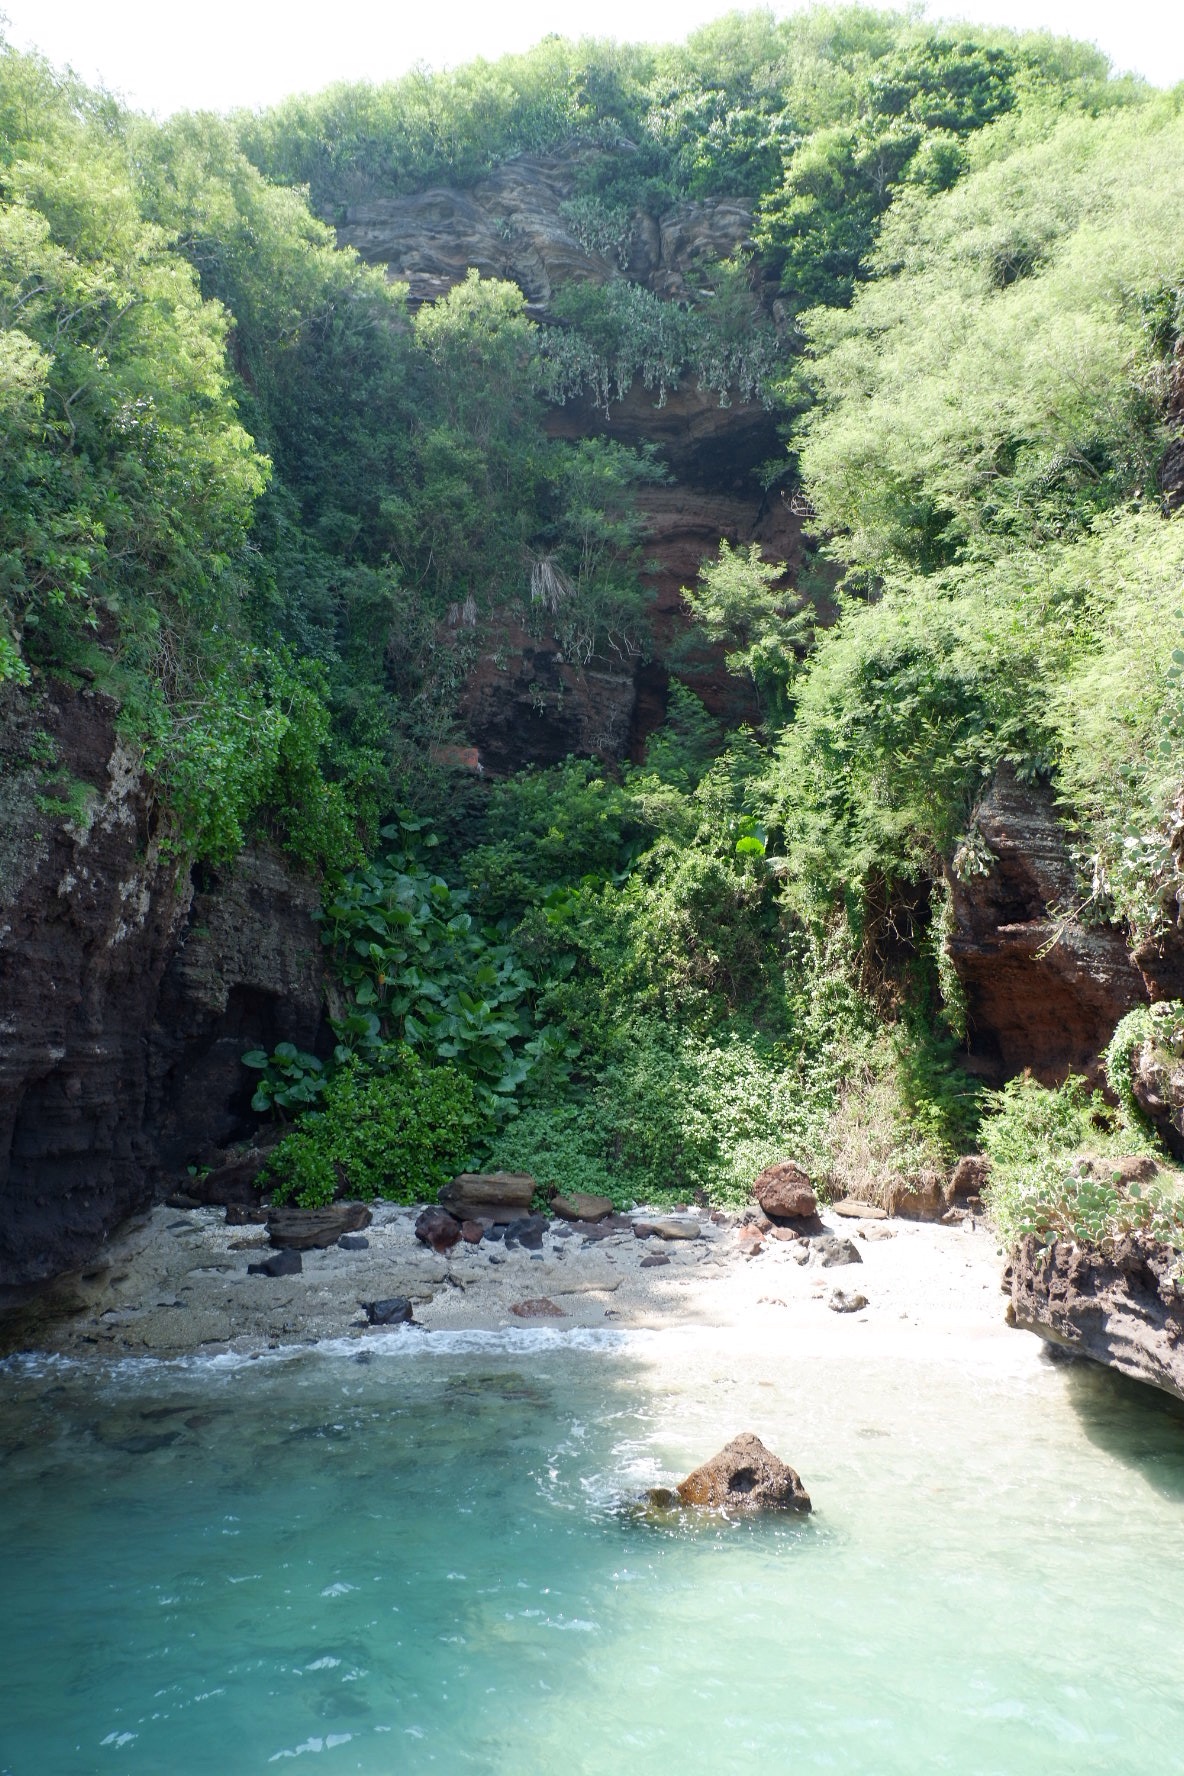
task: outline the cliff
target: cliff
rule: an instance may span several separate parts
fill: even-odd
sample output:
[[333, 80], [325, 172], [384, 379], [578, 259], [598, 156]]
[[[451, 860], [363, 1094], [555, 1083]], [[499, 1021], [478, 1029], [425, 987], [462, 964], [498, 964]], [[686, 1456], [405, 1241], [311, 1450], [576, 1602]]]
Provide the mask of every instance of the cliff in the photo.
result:
[[1086, 924], [1075, 916], [1082, 894], [1050, 791], [1044, 785], [1021, 783], [1007, 766], [1001, 768], [974, 819], [981, 846], [974, 855], [961, 854], [949, 871], [952, 926], [947, 938], [948, 953], [966, 994], [969, 1061], [974, 1070], [998, 1083], [1026, 1069], [1045, 1084], [1056, 1084], [1075, 1071], [1101, 1083], [1101, 1054], [1121, 1016], [1148, 998], [1148, 985], [1129, 953], [1125, 933], [1113, 924]]
[[1184, 1400], [1184, 1301], [1177, 1283], [1181, 1256], [1170, 1248], [1131, 1236], [1119, 1241], [1109, 1253], [1060, 1241], [1042, 1249], [1030, 1235], [1015, 1254], [1011, 1266], [1011, 1323], [1077, 1355], [1085, 1356]]
[[[531, 636], [510, 621], [498, 625], [466, 685], [460, 713], [483, 767], [500, 775], [533, 763], [550, 764], [571, 752], [640, 757], [646, 738], [664, 719], [668, 653], [687, 627], [679, 592], [725, 539], [734, 544], [759, 541], [766, 558], [785, 560], [793, 574], [802, 558], [801, 524], [781, 495], [765, 496], [753, 471], [782, 450], [772, 416], [759, 403], [725, 399], [697, 385], [692, 375], [660, 401], [638, 382], [606, 412], [579, 398], [551, 409], [547, 431], [557, 439], [602, 435], [631, 446], [654, 445], [671, 475], [673, 484], [641, 495], [654, 594], [652, 655], [594, 660], [585, 668], [564, 658], [558, 640]], [[469, 189], [436, 188], [407, 197], [373, 197], [347, 207], [337, 219], [337, 240], [406, 285], [413, 307], [444, 294], [471, 269], [519, 284], [531, 315], [548, 325], [554, 294], [564, 283], [625, 277], [667, 300], [695, 300], [703, 267], [750, 248], [751, 215], [740, 202], [724, 198], [682, 203], [657, 213], [638, 208], [613, 242], [590, 243], [577, 218], [581, 171], [604, 150], [574, 145], [566, 154], [518, 156]], [[712, 712], [732, 722], [757, 718], [754, 704], [711, 654], [690, 660], [694, 687]]]
[[114, 704], [94, 692], [54, 687], [35, 700], [10, 694], [0, 707], [0, 1029], [0, 1307], [88, 1259], [116, 1225], [154, 1199], [164, 1176], [210, 1159], [222, 1144], [250, 1132], [250, 1084], [238, 1060], [244, 1048], [285, 1035], [312, 1045], [321, 1013], [320, 936], [310, 917], [319, 893], [273, 854], [255, 852], [197, 882], [161, 842], [151, 784], [116, 730]]

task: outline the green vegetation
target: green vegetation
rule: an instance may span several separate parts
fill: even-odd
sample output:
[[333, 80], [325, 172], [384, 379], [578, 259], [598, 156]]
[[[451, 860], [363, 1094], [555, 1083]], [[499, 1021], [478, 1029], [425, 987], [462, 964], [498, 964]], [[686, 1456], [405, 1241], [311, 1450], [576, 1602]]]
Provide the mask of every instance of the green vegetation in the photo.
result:
[[1179, 1180], [1165, 1170], [1158, 1183], [1125, 1182], [1117, 1164], [1111, 1169], [1109, 1159], [1156, 1151], [1142, 1124], [1134, 1123], [1125, 1109], [1116, 1114], [1081, 1078], [1072, 1077], [1054, 1091], [1020, 1077], [992, 1096], [981, 1128], [983, 1147], [993, 1162], [988, 1198], [995, 1223], [1008, 1246], [1031, 1234], [1043, 1244], [1061, 1238], [1109, 1249], [1122, 1235], [1138, 1231], [1184, 1249], [1184, 1218]]
[[[1184, 773], [1184, 518], [1166, 515], [1158, 478], [1177, 415], [1184, 314], [1184, 100], [1112, 78], [1094, 50], [1042, 36], [949, 26], [853, 7], [726, 17], [674, 48], [546, 41], [527, 56], [291, 101], [259, 116], [142, 119], [8, 48], [0, 62], [0, 681], [31, 705], [51, 679], [104, 691], [157, 785], [162, 839], [180, 855], [217, 860], [266, 835], [321, 875], [337, 1052], [252, 1051], [257, 1108], [299, 1117], [272, 1160], [276, 1193], [323, 1202], [340, 1188], [412, 1199], [470, 1160], [531, 1169], [542, 1183], [632, 1198], [740, 1200], [761, 1163], [792, 1151], [831, 1189], [872, 1195], [939, 1170], [981, 1138], [994, 1157], [1000, 1229], [1096, 1235], [1161, 1209], [1069, 1172], [1071, 1154], [1149, 1139], [1071, 1081], [1053, 1093], [1023, 1082], [985, 1101], [958, 1066], [965, 1016], [944, 940], [951, 882], [986, 867], [975, 811], [1000, 766], [1053, 789], [1080, 866], [1080, 892], [1062, 917], [1125, 921], [1134, 937], [1155, 937], [1181, 904], [1177, 800]], [[551, 643], [575, 672], [658, 655], [638, 496], [667, 477], [653, 448], [547, 436], [548, 403], [584, 396], [605, 410], [639, 383], [659, 403], [688, 376], [721, 399], [764, 403], [790, 444], [762, 481], [790, 480], [814, 553], [795, 585], [755, 547], [722, 547], [685, 594], [695, 633], [755, 694], [760, 726], [728, 733], [676, 675], [665, 725], [631, 766], [574, 759], [488, 786], [451, 770], [465, 681], [512, 634]], [[542, 328], [515, 286], [475, 274], [412, 313], [403, 289], [336, 246], [331, 226], [355, 200], [476, 179], [514, 155], [574, 146], [565, 223], [611, 275], [556, 290]], [[740, 200], [753, 216], [751, 243], [691, 268], [678, 300], [659, 298], [632, 269], [637, 220], [704, 197]], [[82, 807], [86, 791], [30, 757], [42, 811]]]
[[485, 1123], [470, 1081], [449, 1066], [426, 1068], [406, 1049], [387, 1051], [377, 1069], [363, 1070], [354, 1060], [340, 1066], [325, 1091], [322, 1106], [302, 1118], [299, 1127], [284, 1137], [268, 1163], [273, 1201], [293, 1200], [302, 1207], [321, 1206], [340, 1194], [365, 1199], [380, 1197], [405, 1204], [431, 1195], [466, 1166], [485, 1133]]

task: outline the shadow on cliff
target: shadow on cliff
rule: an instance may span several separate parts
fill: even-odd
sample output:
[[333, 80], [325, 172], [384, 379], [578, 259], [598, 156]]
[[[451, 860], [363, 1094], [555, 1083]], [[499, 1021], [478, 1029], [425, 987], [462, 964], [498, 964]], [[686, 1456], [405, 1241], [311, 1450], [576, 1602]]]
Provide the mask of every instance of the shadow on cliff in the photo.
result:
[[1153, 1387], [1083, 1359], [1063, 1359], [1067, 1394], [1088, 1440], [1103, 1453], [1136, 1470], [1159, 1495], [1184, 1502], [1184, 1403]]

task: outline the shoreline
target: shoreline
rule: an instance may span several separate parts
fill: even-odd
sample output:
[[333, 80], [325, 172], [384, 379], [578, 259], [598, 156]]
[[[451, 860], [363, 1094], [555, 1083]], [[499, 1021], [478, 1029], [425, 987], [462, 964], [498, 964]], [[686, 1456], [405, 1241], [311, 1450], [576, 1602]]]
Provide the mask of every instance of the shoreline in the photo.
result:
[[[842, 1219], [823, 1206], [820, 1231], [802, 1240], [767, 1239], [754, 1257], [739, 1240], [739, 1225], [717, 1225], [703, 1215], [697, 1240], [640, 1239], [629, 1229], [590, 1235], [578, 1224], [553, 1222], [538, 1253], [485, 1241], [438, 1256], [413, 1236], [418, 1211], [377, 1202], [363, 1249], [324, 1248], [305, 1252], [300, 1274], [275, 1278], [248, 1274], [248, 1266], [274, 1253], [262, 1226], [228, 1226], [220, 1208], [180, 1211], [161, 1204], [113, 1237], [92, 1270], [62, 1281], [10, 1322], [4, 1354], [173, 1358], [226, 1353], [248, 1355], [328, 1340], [397, 1339], [439, 1332], [496, 1332], [544, 1327], [556, 1330], [742, 1329], [788, 1350], [899, 1351], [905, 1359], [976, 1352], [1008, 1366], [1019, 1341], [1043, 1342], [1007, 1326], [996, 1236], [983, 1222], [942, 1223]], [[416, 1328], [371, 1326], [362, 1303], [398, 1296], [411, 1300]], [[860, 1262], [823, 1264], [826, 1236], [849, 1240]], [[865, 1305], [840, 1312], [830, 1305], [836, 1293], [866, 1297]]]

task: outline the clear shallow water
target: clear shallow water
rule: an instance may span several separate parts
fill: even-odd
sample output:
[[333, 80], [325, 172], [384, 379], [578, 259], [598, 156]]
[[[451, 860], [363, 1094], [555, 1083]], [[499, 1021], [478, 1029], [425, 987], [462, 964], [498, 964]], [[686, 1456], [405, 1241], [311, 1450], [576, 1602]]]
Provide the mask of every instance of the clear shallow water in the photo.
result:
[[[255, 1363], [128, 1364], [108, 1371], [47, 1363], [0, 1365], [0, 1534], [0, 1773], [27, 1776], [100, 1772], [230, 1776], [300, 1764], [317, 1772], [711, 1776], [755, 1770], [1079, 1776], [1180, 1768], [1183, 1747], [1184, 1417], [1171, 1403], [1100, 1373], [1023, 1359], [1008, 1374], [984, 1364], [769, 1360], [728, 1334], [651, 1336], [390, 1339]], [[817, 1505], [812, 1519], [659, 1531], [629, 1518], [620, 1501], [657, 1477], [677, 1476], [740, 1428], [752, 1428], [801, 1470]]]

